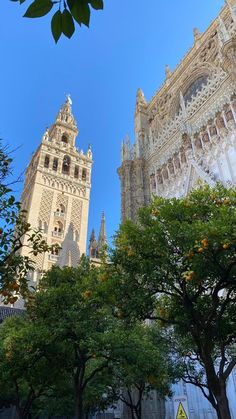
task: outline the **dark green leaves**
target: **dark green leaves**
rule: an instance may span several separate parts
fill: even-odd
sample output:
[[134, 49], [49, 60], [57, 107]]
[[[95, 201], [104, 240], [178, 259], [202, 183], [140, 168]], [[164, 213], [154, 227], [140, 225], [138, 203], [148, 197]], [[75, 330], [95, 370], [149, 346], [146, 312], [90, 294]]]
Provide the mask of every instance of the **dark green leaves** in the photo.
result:
[[71, 13], [73, 17], [80, 25], [83, 24], [87, 26], [89, 26], [90, 18], [90, 9], [87, 0], [75, 0], [71, 1], [72, 0], [68, 1], [68, 4], [70, 8]]
[[54, 15], [52, 18], [51, 23], [51, 29], [55, 42], [57, 43], [61, 35], [62, 31], [62, 14], [60, 10], [58, 10]]
[[66, 36], [66, 37], [71, 38], [75, 30], [74, 22], [71, 13], [66, 9], [65, 8], [62, 14], [60, 10], [59, 10], [55, 13], [52, 19], [51, 24], [51, 28], [54, 39], [56, 43], [57, 43], [62, 33]]
[[24, 15], [24, 17], [34, 18], [41, 17], [45, 15], [52, 9], [53, 5], [52, 1], [50, 0], [35, 0], [29, 7]]
[[65, 36], [69, 38], [72, 36], [75, 30], [74, 22], [71, 13], [66, 9], [65, 9], [62, 14], [62, 31]]
[[103, 9], [103, 0], [90, 0], [89, 2], [94, 9], [97, 10]]
[[[91, 8], [98, 10], [103, 9], [104, 5], [103, 0], [38, 0], [34, 0], [29, 6], [24, 15], [24, 17], [33, 18], [41, 17], [46, 15], [50, 12], [53, 7], [58, 8], [55, 12], [52, 18], [51, 23], [51, 29], [53, 37], [56, 43], [58, 41], [62, 33], [68, 38], [71, 38], [74, 33], [75, 29], [74, 20], [81, 26], [83, 24], [89, 27], [90, 20]], [[22, 4], [27, 0], [10, 0]]]

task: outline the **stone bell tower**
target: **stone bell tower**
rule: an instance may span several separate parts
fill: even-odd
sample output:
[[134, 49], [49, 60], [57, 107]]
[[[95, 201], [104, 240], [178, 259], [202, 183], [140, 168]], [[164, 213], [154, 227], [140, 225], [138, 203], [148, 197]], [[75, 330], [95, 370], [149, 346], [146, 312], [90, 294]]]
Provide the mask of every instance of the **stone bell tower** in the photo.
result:
[[[40, 229], [48, 244], [58, 243], [62, 249], [51, 254], [46, 253], [35, 256], [35, 267], [37, 271], [48, 270], [55, 263], [61, 266], [76, 266], [81, 255], [86, 252], [86, 242], [91, 182], [92, 152], [90, 146], [85, 154], [75, 146], [75, 140], [78, 133], [77, 125], [72, 113], [72, 102], [69, 95], [60, 110], [53, 125], [44, 133], [41, 143], [32, 158], [26, 170], [24, 187], [21, 199], [23, 209], [27, 210], [28, 221], [34, 229]], [[27, 255], [31, 249], [23, 246], [22, 254]]]

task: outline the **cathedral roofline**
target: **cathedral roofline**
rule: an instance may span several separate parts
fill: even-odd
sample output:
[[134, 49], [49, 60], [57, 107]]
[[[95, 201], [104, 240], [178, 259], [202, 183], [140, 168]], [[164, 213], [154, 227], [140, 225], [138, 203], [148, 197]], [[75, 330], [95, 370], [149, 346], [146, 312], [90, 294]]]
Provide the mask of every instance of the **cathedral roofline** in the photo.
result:
[[175, 84], [179, 76], [184, 70], [192, 61], [194, 56], [198, 54], [199, 48], [207, 39], [211, 31], [218, 27], [218, 17], [227, 17], [230, 13], [229, 7], [225, 4], [220, 11], [217, 17], [210, 23], [205, 31], [201, 35], [198, 41], [193, 43], [193, 44], [187, 51], [180, 61], [175, 67], [168, 78], [166, 78], [159, 88], [156, 91], [148, 103], [147, 107], [149, 111], [155, 103], [158, 96], [163, 94], [164, 92], [169, 90], [173, 84]]

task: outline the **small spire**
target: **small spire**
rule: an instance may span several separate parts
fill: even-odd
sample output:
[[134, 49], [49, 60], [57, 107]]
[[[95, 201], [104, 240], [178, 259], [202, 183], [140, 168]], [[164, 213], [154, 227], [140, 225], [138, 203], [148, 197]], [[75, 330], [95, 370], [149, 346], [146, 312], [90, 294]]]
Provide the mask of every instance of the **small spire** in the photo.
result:
[[95, 241], [96, 241], [95, 235], [95, 231], [93, 227], [90, 237], [90, 241], [89, 239], [90, 243], [91, 243]]
[[91, 143], [90, 145], [89, 143], [88, 148], [86, 155], [89, 159], [92, 159], [92, 154]]
[[49, 139], [49, 128], [47, 127], [44, 134], [43, 133], [42, 141], [48, 141]]
[[104, 210], [102, 213], [100, 229], [98, 240], [98, 252], [100, 252], [107, 243], [106, 228], [105, 223], [105, 219]]
[[194, 40], [196, 42], [200, 39], [201, 35], [201, 34], [198, 28], [194, 27], [196, 28], [193, 28]]
[[141, 88], [140, 87], [137, 91], [137, 93], [136, 100], [137, 104], [141, 104], [146, 105], [147, 103], [143, 92]]
[[166, 79], [168, 79], [171, 75], [172, 73], [168, 64], [166, 64], [165, 67], [165, 71]]

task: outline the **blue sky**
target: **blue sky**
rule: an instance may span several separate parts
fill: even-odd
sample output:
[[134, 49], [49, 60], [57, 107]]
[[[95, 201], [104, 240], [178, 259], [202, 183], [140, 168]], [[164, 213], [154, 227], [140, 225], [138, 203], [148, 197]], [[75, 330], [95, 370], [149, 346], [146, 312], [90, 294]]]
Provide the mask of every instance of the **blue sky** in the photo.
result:
[[[118, 227], [120, 219], [120, 195], [119, 180], [116, 171], [120, 163], [120, 144], [127, 132], [134, 139], [133, 127], [136, 92], [138, 87], [142, 88], [148, 101], [163, 82], [165, 64], [169, 64], [172, 70], [193, 43], [193, 27], [198, 27], [200, 31], [204, 31], [223, 5], [224, 0], [105, 0], [105, 11], [92, 13], [90, 28], [77, 28], [76, 33], [71, 40], [61, 39], [56, 46], [50, 33], [50, 18], [32, 19], [21, 18], [29, 1], [20, 6], [16, 3], [9, 0], [1, 0], [0, 5], [1, 22], [0, 27], [1, 82], [0, 115], [0, 137], [13, 148], [20, 146], [15, 154], [14, 169], [15, 176], [23, 172], [39, 142], [46, 127], [51, 125], [61, 105], [64, 101], [66, 93], [70, 93], [73, 101], [73, 112], [78, 124], [80, 133], [76, 143], [78, 147], [86, 151], [89, 142], [92, 146], [94, 162], [89, 220], [89, 234], [93, 225], [98, 234], [101, 212], [105, 211], [108, 236], [112, 235]], [[16, 193], [20, 194], [23, 184], [15, 186]]]

